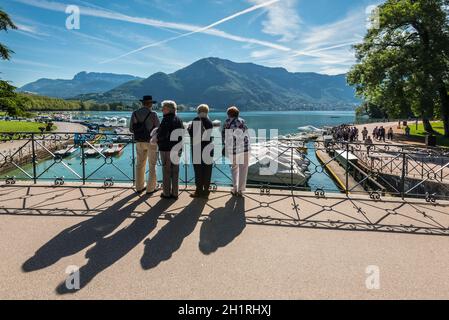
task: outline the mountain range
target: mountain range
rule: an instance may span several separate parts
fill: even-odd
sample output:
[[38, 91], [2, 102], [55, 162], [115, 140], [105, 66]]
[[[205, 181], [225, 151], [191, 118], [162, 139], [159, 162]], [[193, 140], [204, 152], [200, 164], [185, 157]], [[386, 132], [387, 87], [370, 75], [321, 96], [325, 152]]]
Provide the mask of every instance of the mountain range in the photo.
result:
[[[321, 106], [325, 108], [330, 108], [340, 105], [353, 105], [359, 102], [355, 95], [355, 90], [346, 84], [346, 75], [325, 75], [314, 73], [292, 73], [283, 68], [272, 68], [249, 63], [238, 63], [217, 58], [204, 58], [176, 72], [169, 74], [158, 72], [145, 79], [135, 78], [128, 81], [122, 81], [128, 76], [118, 76], [114, 78], [110, 74], [104, 77], [123, 82], [111, 88], [104, 90], [105, 84], [100, 85], [103, 79], [102, 74], [80, 73], [72, 80], [53, 80], [51, 87], [55, 91], [51, 92], [44, 85], [41, 89], [37, 84], [44, 83], [52, 80], [39, 80], [35, 83], [24, 86], [20, 89], [47, 95], [67, 98], [71, 97], [85, 101], [94, 101], [99, 103], [122, 102], [128, 104], [135, 102], [144, 95], [151, 95], [158, 101], [170, 99], [189, 107], [194, 107], [202, 103], [207, 103], [216, 110], [223, 110], [232, 104], [238, 106], [244, 110], [272, 110], [297, 109], [308, 106]], [[97, 75], [92, 78], [88, 75]], [[97, 80], [98, 86], [94, 85]]]
[[74, 76], [74, 78], [70, 80], [56, 79], [40, 79], [24, 86], [19, 89], [20, 92], [28, 92], [51, 97], [68, 99], [78, 95], [92, 93], [102, 93], [110, 90], [120, 85], [130, 81], [142, 79], [137, 77], [129, 75], [124, 75], [108, 73], [94, 73], [80, 72]]

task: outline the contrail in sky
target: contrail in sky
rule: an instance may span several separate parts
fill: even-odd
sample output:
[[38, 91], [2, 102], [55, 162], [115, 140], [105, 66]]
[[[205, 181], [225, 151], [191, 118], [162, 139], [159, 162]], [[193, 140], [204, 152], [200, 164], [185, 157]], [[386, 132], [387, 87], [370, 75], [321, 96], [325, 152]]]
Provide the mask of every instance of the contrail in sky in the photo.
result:
[[[166, 30], [167, 29], [177, 30], [187, 32], [188, 34], [182, 34], [183, 37], [200, 32], [210, 35], [238, 42], [260, 45], [266, 47], [280, 51], [288, 52], [292, 49], [282, 45], [267, 41], [244, 37], [239, 36], [228, 33], [213, 27], [242, 15], [273, 4], [281, 0], [272, 0], [267, 2], [253, 6], [242, 11], [220, 20], [208, 26], [204, 27], [188, 24], [162, 21], [153, 19], [130, 16], [97, 7], [93, 7], [79, 6], [81, 14], [83, 15], [107, 19], [121, 21], [150, 26]], [[68, 4], [53, 1], [41, 0], [14, 0], [14, 1], [35, 7], [43, 9], [65, 13]], [[150, 44], [148, 47], [159, 45], [173, 40], [179, 36], [174, 36], [173, 38], [167, 39], [155, 44]]]
[[[334, 48], [333, 46], [316, 50], [307, 50], [299, 51], [278, 43], [239, 36], [214, 28], [214, 27], [238, 17], [262, 8], [267, 7], [281, 1], [282, 0], [273, 0], [255, 5], [204, 27], [184, 23], [170, 22], [146, 18], [136, 17], [130, 16], [98, 7], [86, 6], [79, 6], [82, 15], [132, 23], [154, 27], [165, 30], [169, 29], [187, 32], [161, 41], [150, 44], [135, 50], [133, 50], [118, 57], [101, 62], [104, 63], [114, 61], [145, 49], [163, 44], [198, 33], [202, 33], [221, 38], [242, 43], [253, 44], [283, 52], [292, 54], [295, 56], [315, 56], [319, 52], [329, 50]], [[35, 7], [43, 9], [65, 13], [68, 4], [53, 1], [43, 0], [14, 0], [14, 1]]]
[[[194, 34], [198, 33], [202, 33], [213, 28], [214, 27], [248, 13], [252, 12], [261, 8], [269, 6], [280, 1], [281, 0], [270, 0], [272, 1], [265, 2], [251, 7], [224, 18], [220, 20], [206, 26], [202, 27], [190, 32], [176, 36], [160, 41], [152, 43], [131, 51], [114, 58], [101, 62], [102, 63], [106, 63], [114, 61], [144, 50], [148, 48], [157, 46], [182, 38], [187, 37]], [[254, 40], [255, 44], [259, 40]], [[286, 47], [286, 51], [290, 51]], [[275, 47], [280, 47], [279, 45]]]

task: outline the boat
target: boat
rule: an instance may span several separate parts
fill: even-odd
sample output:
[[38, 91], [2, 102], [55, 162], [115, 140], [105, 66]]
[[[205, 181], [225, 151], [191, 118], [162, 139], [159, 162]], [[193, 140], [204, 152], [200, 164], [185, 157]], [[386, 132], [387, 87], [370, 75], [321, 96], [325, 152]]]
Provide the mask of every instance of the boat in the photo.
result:
[[101, 145], [97, 144], [92, 147], [88, 148], [84, 153], [85, 157], [95, 157], [99, 155], [104, 149]]
[[220, 127], [221, 125], [221, 121], [219, 120], [216, 120], [212, 121], [213, 126], [216, 127]]
[[313, 126], [309, 125], [308, 126], [298, 127], [298, 131], [302, 132], [313, 133], [322, 133], [323, 131], [323, 130]]
[[120, 118], [118, 121], [118, 125], [122, 127], [126, 127], [127, 125], [127, 119], [125, 118]]
[[113, 136], [112, 141], [114, 143], [128, 143], [132, 141], [132, 136], [130, 135], [118, 135], [114, 137]]
[[124, 146], [120, 144], [111, 144], [104, 148], [103, 153], [106, 156], [116, 156], [121, 154], [124, 148]]
[[310, 162], [304, 155], [295, 148], [283, 146], [277, 141], [271, 141], [263, 143], [251, 145], [251, 149], [250, 156], [248, 174], [248, 180], [253, 182], [274, 184], [281, 185], [288, 185], [305, 186], [312, 175], [308, 170]]
[[71, 155], [77, 151], [78, 147], [72, 146], [74, 145], [69, 145], [69, 146], [60, 150], [54, 152], [55, 156], [64, 157], [70, 156]]

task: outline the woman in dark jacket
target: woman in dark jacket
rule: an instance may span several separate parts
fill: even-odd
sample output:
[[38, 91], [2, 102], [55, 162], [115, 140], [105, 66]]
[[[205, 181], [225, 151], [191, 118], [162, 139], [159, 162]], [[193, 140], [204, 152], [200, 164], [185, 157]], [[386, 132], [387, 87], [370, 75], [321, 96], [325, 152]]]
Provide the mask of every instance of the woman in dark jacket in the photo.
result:
[[202, 197], [208, 199], [210, 192], [210, 187], [213, 163], [214, 149], [212, 134], [213, 125], [212, 121], [208, 118], [209, 109], [208, 105], [204, 104], [197, 107], [198, 116], [193, 120], [188, 129], [189, 134], [191, 138], [192, 160], [195, 173], [195, 181], [196, 189], [195, 193], [190, 196], [193, 198], [197, 198]]
[[162, 198], [167, 199], [171, 198], [176, 199], [178, 198], [179, 190], [179, 164], [182, 151], [182, 139], [184, 131], [182, 120], [176, 116], [177, 104], [173, 101], [164, 101], [162, 104], [163, 119], [158, 130], [157, 138], [163, 169], [163, 192], [161, 196]]

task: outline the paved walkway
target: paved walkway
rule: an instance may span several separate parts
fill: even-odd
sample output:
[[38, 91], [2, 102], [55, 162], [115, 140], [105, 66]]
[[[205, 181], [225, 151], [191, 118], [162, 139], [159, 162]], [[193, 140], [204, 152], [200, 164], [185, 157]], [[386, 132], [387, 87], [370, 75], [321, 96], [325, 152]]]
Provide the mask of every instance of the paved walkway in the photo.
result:
[[[243, 199], [231, 198], [227, 192], [215, 192], [209, 202], [191, 199], [185, 190], [177, 202], [162, 200], [158, 197], [137, 196], [129, 189], [119, 187], [110, 189], [62, 187], [2, 186], [0, 190], [0, 298], [83, 299], [99, 298], [148, 299], [322, 299], [353, 298], [362, 299], [449, 298], [449, 252], [449, 202], [430, 204], [424, 201], [387, 198], [377, 202], [359, 195], [349, 200], [342, 195], [323, 198], [307, 193], [272, 192], [263, 196], [255, 189]], [[81, 289], [75, 293], [68, 294], [64, 284], [66, 268], [72, 265], [80, 267]], [[366, 285], [367, 274], [379, 268], [380, 290], [369, 290]]]

